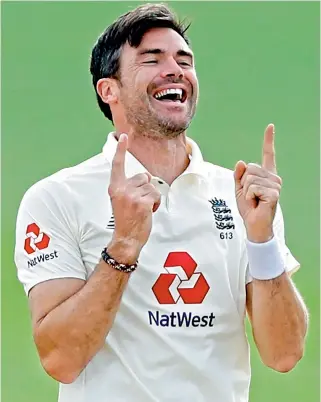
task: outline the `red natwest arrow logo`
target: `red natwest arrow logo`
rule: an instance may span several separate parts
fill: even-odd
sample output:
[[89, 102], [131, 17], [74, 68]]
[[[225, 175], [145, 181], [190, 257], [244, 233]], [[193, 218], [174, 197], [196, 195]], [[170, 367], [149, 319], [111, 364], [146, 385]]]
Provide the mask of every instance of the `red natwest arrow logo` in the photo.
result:
[[181, 297], [185, 304], [198, 304], [202, 303], [210, 288], [203, 274], [196, 272], [197, 264], [191, 256], [186, 252], [170, 252], [163, 267], [169, 272], [167, 273], [161, 273], [152, 288], [152, 290], [160, 304], [176, 304]]
[[27, 226], [27, 228], [26, 233], [27, 237], [25, 240], [24, 247], [25, 251], [29, 254], [31, 254], [38, 250], [42, 250], [47, 248], [49, 244], [50, 240], [50, 238], [46, 233], [40, 232], [40, 228], [39, 227], [36, 223], [32, 223]]

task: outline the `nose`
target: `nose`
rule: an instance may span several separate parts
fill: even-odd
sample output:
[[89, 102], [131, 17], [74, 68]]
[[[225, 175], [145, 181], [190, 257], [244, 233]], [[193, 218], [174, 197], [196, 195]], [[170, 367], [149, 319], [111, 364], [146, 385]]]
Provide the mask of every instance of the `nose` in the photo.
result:
[[162, 72], [161, 73], [161, 77], [164, 78], [173, 77], [181, 79], [184, 77], [184, 73], [182, 69], [173, 57], [167, 60], [168, 61], [164, 64], [164, 68]]

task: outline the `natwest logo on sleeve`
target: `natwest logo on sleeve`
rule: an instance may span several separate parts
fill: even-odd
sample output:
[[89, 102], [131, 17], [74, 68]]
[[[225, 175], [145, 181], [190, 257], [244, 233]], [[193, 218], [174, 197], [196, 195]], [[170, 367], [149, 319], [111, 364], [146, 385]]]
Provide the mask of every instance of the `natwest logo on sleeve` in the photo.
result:
[[39, 227], [36, 223], [32, 223], [27, 226], [25, 243], [24, 246], [25, 251], [30, 255], [31, 254], [38, 250], [42, 250], [47, 248], [49, 246], [50, 238], [46, 233], [41, 232]]
[[202, 303], [210, 288], [203, 274], [195, 271], [197, 267], [197, 263], [194, 260], [187, 252], [170, 252], [163, 267], [169, 272], [167, 273], [163, 273], [159, 276], [152, 289], [157, 299], [160, 304], [176, 304], [180, 298], [186, 304], [198, 304]]
[[[39, 227], [36, 223], [32, 223], [27, 226], [26, 234], [26, 238], [24, 244], [24, 248], [29, 256], [37, 251], [47, 249], [49, 245], [50, 241], [50, 237], [45, 233], [40, 231]], [[39, 263], [58, 258], [58, 251], [54, 250], [53, 252], [49, 253], [43, 253], [36, 256], [28, 260], [28, 267], [30, 268], [35, 266]]]

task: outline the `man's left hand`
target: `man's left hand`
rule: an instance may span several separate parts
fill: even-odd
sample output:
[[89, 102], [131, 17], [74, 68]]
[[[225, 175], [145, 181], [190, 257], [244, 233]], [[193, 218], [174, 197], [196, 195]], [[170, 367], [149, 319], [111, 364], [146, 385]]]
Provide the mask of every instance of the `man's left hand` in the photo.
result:
[[281, 190], [282, 180], [277, 174], [275, 157], [274, 138], [274, 124], [269, 124], [265, 130], [264, 137], [262, 155], [262, 166], [250, 163], [250, 164], [240, 161], [236, 164], [234, 173], [235, 183], [236, 198], [239, 211], [244, 221], [247, 233], [248, 240], [259, 243], [269, 241], [273, 236], [273, 222]]

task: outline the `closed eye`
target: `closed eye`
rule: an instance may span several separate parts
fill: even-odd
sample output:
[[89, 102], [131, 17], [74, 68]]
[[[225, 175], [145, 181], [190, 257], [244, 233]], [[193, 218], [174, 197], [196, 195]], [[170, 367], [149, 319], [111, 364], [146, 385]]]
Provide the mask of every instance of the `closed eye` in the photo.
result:
[[191, 66], [191, 64], [187, 62], [183, 61], [177, 63], [184, 66]]
[[147, 60], [149, 61], [144, 61], [143, 64], [155, 64], [159, 61], [155, 60]]

